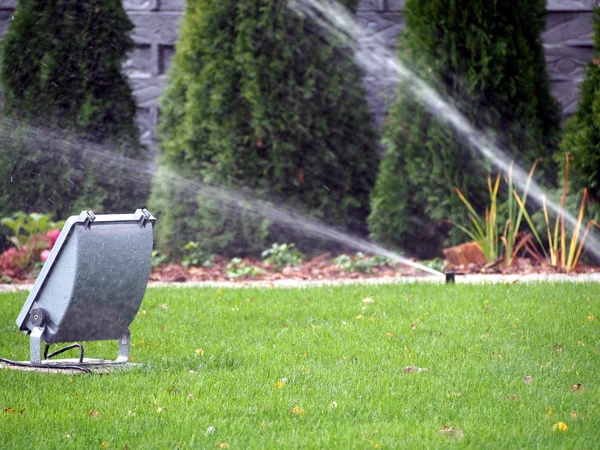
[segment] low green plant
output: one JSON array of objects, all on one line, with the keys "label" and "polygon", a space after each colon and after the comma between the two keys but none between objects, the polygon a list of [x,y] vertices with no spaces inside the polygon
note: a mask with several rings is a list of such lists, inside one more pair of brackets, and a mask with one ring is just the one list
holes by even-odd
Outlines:
[{"label": "low green plant", "polygon": [[52,220],[50,215],[38,213],[15,212],[12,216],[0,219],[0,223],[11,230],[13,236],[9,236],[9,240],[19,251],[25,246],[31,246],[31,242],[34,236],[39,235],[44,235],[50,231],[63,228],[64,221],[56,222]]},{"label": "low green plant", "polygon": [[545,257],[551,265],[569,272],[575,269],[579,261],[583,251],[585,241],[592,226],[600,228],[600,224],[593,220],[589,220],[584,231],[582,231],[585,209],[590,200],[588,190],[584,188],[575,227],[571,233],[566,227],[566,207],[569,184],[569,166],[570,158],[566,153],[565,173],[562,193],[560,202],[561,212],[555,216],[554,226],[551,225],[551,220],[549,216],[545,197],[542,201],[546,229],[548,241],[547,251],[536,229],[523,201],[515,194],[515,198],[523,215],[528,223]]},{"label": "low green plant", "polygon": [[471,238],[480,248],[488,262],[494,262],[498,257],[499,244],[498,235],[497,212],[497,197],[501,177],[499,173],[492,185],[491,175],[487,177],[490,202],[490,206],[485,208],[485,216],[482,218],[475,210],[471,204],[463,194],[458,187],[453,188],[470,213],[468,215],[473,227],[470,229],[459,224],[455,225]]},{"label": "low green plant", "polygon": [[241,258],[232,258],[227,267],[227,278],[233,279],[248,276],[257,276],[263,274],[264,272],[261,268],[254,266],[249,265],[244,262]]},{"label": "low green plant", "polygon": [[437,271],[442,272],[444,271],[445,266],[443,258],[433,258],[435,259],[421,261],[421,264]]},{"label": "low green plant", "polygon": [[374,268],[386,265],[391,265],[394,263],[391,259],[377,255],[375,256],[366,256],[363,252],[358,252],[352,257],[346,254],[339,255],[338,257],[334,258],[333,263],[341,270],[349,273],[353,272],[368,273],[370,274]]},{"label": "low green plant", "polygon": [[521,233],[520,231],[524,208],[520,204],[525,206],[531,182],[537,163],[536,159],[529,173],[522,197],[518,193],[513,184],[513,166],[512,162],[505,181],[508,187],[507,206],[507,219],[501,236],[498,230],[498,197],[501,175],[498,174],[493,184],[490,176],[488,176],[488,190],[490,201],[489,207],[486,208],[484,219],[477,213],[471,204],[458,188],[455,188],[456,193],[467,208],[469,212],[468,216],[473,226],[471,230],[459,224],[455,225],[477,243],[489,264],[498,261],[500,254],[500,241],[504,248],[504,266],[510,266],[518,252],[530,243],[531,235]]},{"label": "low green plant", "polygon": [[164,254],[158,250],[153,250],[152,253],[152,267],[154,268],[159,267],[165,263],[168,259],[168,256]]},{"label": "low green plant", "polygon": [[213,261],[216,255],[208,253],[202,249],[200,243],[195,241],[189,241],[183,248],[184,255],[182,259],[182,265],[185,267],[204,267],[208,268],[212,267]]},{"label": "low green plant", "polygon": [[295,266],[300,264],[304,259],[304,254],[295,248],[294,243],[273,243],[271,248],[263,251],[261,255],[264,261],[275,266],[277,271],[281,271],[284,266]]},{"label": "low green plant", "polygon": [[49,255],[51,249],[58,238],[64,221],[56,222],[52,221],[50,215],[31,213],[17,212],[11,216],[0,219],[0,224],[9,230],[8,239],[13,246],[0,254],[0,270],[5,277],[13,277],[20,278],[25,276],[35,267],[39,268]]}]

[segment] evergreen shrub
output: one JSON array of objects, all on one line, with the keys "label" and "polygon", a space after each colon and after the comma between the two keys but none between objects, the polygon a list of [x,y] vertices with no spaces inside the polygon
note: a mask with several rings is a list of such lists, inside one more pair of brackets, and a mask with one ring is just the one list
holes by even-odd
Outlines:
[{"label": "evergreen shrub", "polygon": [[595,203],[590,210],[594,215],[596,220],[600,220],[600,209],[597,203],[600,199],[600,8],[596,8],[594,12],[594,59],[588,63],[585,72],[584,80],[581,85],[579,106],[577,112],[568,121],[565,128],[565,134],[561,144],[560,152],[557,156],[557,161],[564,162],[564,153],[570,154],[570,169],[569,178],[571,185],[571,190],[579,199],[584,188],[588,188],[589,192]]},{"label": "evergreen shrub", "polygon": [[[187,241],[200,242],[206,251],[232,255],[258,254],[272,242],[294,242],[301,247],[302,232],[294,233],[259,215],[251,205],[228,208],[222,199],[165,181],[163,175],[176,173],[196,181],[235,189],[242,194],[267,198],[278,206],[280,202],[333,225],[365,236],[370,192],[375,180],[378,141],[361,82],[361,73],[350,50],[329,42],[315,24],[298,16],[288,8],[286,0],[189,0],[183,17],[177,49],[166,90],[162,98],[159,137],[161,146],[160,169],[153,186],[150,209],[163,221],[156,238],[160,249],[176,256]],[[356,8],[358,0],[344,0],[347,7]]]},{"label": "evergreen shrub", "polygon": [[[540,172],[551,182],[555,181],[553,155],[558,147],[560,110],[550,94],[541,37],[544,28],[545,0],[518,0],[507,2],[489,2],[482,0],[458,0],[452,3],[442,0],[406,0],[405,27],[399,39],[398,57],[462,112],[471,123],[480,129],[491,133],[500,147],[522,167],[528,170],[535,159],[540,158]],[[464,206],[452,189],[457,186],[479,211],[483,211],[488,197],[486,182],[491,165],[446,123],[438,120],[418,102],[405,86],[400,85],[397,98],[390,112],[384,135],[385,153],[372,197],[372,210],[369,220],[371,236],[382,244],[402,249],[414,255],[427,258],[439,255],[442,246],[462,238],[460,231],[452,227],[453,222],[465,222]]]},{"label": "evergreen shrub", "polygon": [[[131,212],[144,204],[150,184],[141,180],[129,181],[126,166],[111,163],[111,156],[143,160],[147,153],[139,141],[139,132],[135,123],[136,105],[121,63],[134,44],[129,35],[133,28],[120,0],[89,1],[79,0],[20,0],[15,8],[14,17],[0,44],[0,78],[4,105],[0,122],[0,218],[18,210],[48,213],[59,219],[87,208],[100,212]],[[126,158],[127,165],[135,164]]]}]

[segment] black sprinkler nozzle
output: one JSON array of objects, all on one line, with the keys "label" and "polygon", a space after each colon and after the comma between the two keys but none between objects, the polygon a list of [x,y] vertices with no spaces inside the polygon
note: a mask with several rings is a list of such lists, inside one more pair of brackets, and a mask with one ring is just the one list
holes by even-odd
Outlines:
[{"label": "black sprinkler nozzle", "polygon": [[447,271],[449,272],[445,272],[446,284],[455,284],[455,272],[453,271]]}]

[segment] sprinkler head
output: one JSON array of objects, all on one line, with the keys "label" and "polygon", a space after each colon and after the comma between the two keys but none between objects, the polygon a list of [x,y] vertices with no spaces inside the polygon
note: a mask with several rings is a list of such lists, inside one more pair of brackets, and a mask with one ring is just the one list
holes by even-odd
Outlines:
[{"label": "sprinkler head", "polygon": [[455,284],[455,272],[453,271],[447,271],[449,272],[445,272],[446,284]]}]

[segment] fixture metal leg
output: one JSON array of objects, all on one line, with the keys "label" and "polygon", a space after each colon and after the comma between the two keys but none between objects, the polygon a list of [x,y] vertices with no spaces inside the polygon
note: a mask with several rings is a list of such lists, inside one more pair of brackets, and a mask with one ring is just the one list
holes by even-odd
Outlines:
[{"label": "fixture metal leg", "polygon": [[118,357],[116,362],[123,363],[129,361],[130,349],[130,332],[128,328],[119,341],[119,346]]},{"label": "fixture metal leg", "polygon": [[30,335],[30,360],[32,364],[41,364],[42,358],[42,336],[44,329],[37,326],[36,325]]}]

